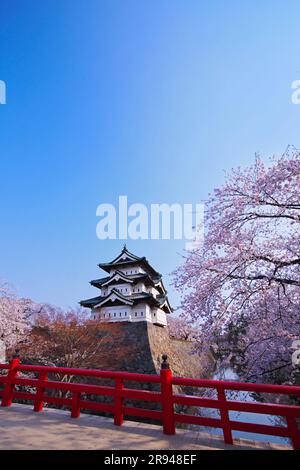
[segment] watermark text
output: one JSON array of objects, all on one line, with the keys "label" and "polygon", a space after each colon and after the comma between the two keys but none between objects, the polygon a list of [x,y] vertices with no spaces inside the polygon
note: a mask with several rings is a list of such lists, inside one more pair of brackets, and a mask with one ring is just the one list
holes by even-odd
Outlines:
[{"label": "watermark text", "polygon": [[292,348],[294,351],[292,355],[292,364],[296,366],[300,365],[300,339],[298,340],[294,340],[292,344]]},{"label": "watermark text", "polygon": [[292,92],[291,99],[292,103],[296,105],[299,105],[300,103],[300,80],[294,80],[291,85],[292,90],[295,90]]},{"label": "watermark text", "polygon": [[0,105],[2,105],[6,104],[6,83],[2,80],[0,80]]},{"label": "watermark text", "polygon": [[142,203],[135,203],[128,205],[128,197],[123,195],[119,197],[119,203],[117,209],[113,204],[105,203],[100,204],[97,208],[96,215],[101,218],[97,224],[96,231],[97,237],[102,240],[107,239],[118,239],[123,240],[130,239],[135,240],[139,239],[164,240],[186,240],[185,249],[192,250],[199,248],[202,244],[204,236],[204,204],[184,204],[174,203],[150,204],[149,207]]}]

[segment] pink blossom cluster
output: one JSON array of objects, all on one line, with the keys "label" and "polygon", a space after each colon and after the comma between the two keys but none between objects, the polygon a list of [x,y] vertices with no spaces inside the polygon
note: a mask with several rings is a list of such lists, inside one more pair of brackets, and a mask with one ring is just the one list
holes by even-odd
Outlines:
[{"label": "pink blossom cluster", "polygon": [[205,215],[205,239],[201,249],[187,254],[183,264],[175,273],[175,285],[182,294],[182,308],[184,317],[199,324],[198,342],[200,352],[212,350],[222,359],[221,365],[230,362],[238,366],[245,380],[288,380],[292,370],[291,355],[291,342],[300,337],[300,152],[293,148],[288,148],[284,155],[265,164],[257,155],[253,165],[245,169],[240,168],[234,169],[227,175],[224,185],[214,191],[207,201]]},{"label": "pink blossom cluster", "polygon": [[24,338],[29,329],[29,318],[32,312],[33,302],[27,299],[18,298],[16,294],[6,283],[2,282],[0,285],[0,338],[4,343],[7,348],[11,348]]}]

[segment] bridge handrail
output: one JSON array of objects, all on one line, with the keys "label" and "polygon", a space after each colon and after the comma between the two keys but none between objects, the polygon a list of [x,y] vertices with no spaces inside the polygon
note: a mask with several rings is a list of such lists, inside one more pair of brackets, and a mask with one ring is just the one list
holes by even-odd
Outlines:
[{"label": "bridge handrail", "polygon": [[[18,358],[14,359],[8,364],[0,364],[0,370],[7,371],[7,375],[0,375],[0,384],[4,384],[4,389],[0,390],[1,406],[11,406],[13,399],[30,400],[34,402],[34,411],[41,412],[45,403],[64,406],[71,409],[71,417],[79,418],[81,409],[95,410],[113,414],[115,425],[122,425],[125,416],[133,416],[154,419],[162,422],[164,434],[176,434],[176,423],[191,424],[221,428],[223,432],[224,441],[229,444],[233,444],[232,431],[237,430],[286,437],[290,438],[294,449],[300,450],[300,431],[298,427],[298,421],[300,417],[300,406],[296,406],[274,403],[261,403],[228,399],[225,392],[230,390],[273,394],[282,395],[300,396],[300,387],[294,386],[246,383],[235,381],[230,381],[173,377],[165,356],[163,356],[164,361],[159,375],[141,374],[126,372],[104,371],[93,369],[80,369],[60,367],[21,364]],[[228,413],[232,410],[266,414],[284,417],[288,426],[270,425],[233,421]],[[114,386],[57,381],[49,378],[50,374],[79,376],[114,380]],[[176,405],[183,405],[204,408],[213,408],[219,410],[220,418],[213,418],[202,416],[194,416],[176,411]],[[173,386],[194,387],[201,390],[214,389],[217,394],[217,398],[174,393]],[[124,399],[129,399],[160,403],[161,410],[156,410],[125,405]],[[160,391],[144,390],[124,387],[127,382],[155,383],[160,385]],[[103,403],[84,398],[81,394],[113,397],[113,403]],[[71,398],[52,396],[46,393],[46,389],[55,389],[66,392],[71,392]],[[35,393],[15,390],[17,385],[30,386],[36,389]],[[19,376],[19,372],[31,372],[37,374],[37,378]]]},{"label": "bridge handrail", "polygon": [[198,379],[177,377],[173,377],[172,380],[173,385],[192,386],[196,387],[213,388],[222,388],[226,390],[243,391],[266,393],[273,393],[289,395],[295,395],[300,396],[300,386],[279,385],[265,384],[261,384],[245,382],[233,381],[218,380],[204,379]]},{"label": "bridge handrail", "polygon": [[110,379],[114,379],[121,378],[124,380],[142,382],[147,382],[160,383],[160,378],[157,376],[149,374],[145,374],[125,372],[109,371],[105,371],[94,369],[88,369],[72,368],[49,366],[29,365],[21,364],[16,367],[16,371],[27,372],[44,372],[56,374],[69,375],[73,375],[89,377],[96,377]]}]

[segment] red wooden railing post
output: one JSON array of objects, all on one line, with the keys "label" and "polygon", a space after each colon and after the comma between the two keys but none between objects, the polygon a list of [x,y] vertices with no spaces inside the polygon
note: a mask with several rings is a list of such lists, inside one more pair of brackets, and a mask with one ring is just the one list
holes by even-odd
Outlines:
[{"label": "red wooden railing post", "polygon": [[222,388],[218,388],[217,391],[218,397],[218,401],[220,405],[220,413],[222,425],[223,430],[224,442],[228,444],[233,444],[232,432],[231,431],[229,416],[228,410],[226,406],[226,394],[224,389]]},{"label": "red wooden railing post", "polygon": [[287,421],[288,429],[294,450],[300,450],[300,431],[297,424],[296,418],[292,416],[287,416],[286,419]]},{"label": "red wooden railing post", "polygon": [[1,406],[5,407],[6,406],[11,406],[12,402],[14,386],[14,380],[17,374],[17,367],[20,363],[20,360],[17,358],[15,358],[11,360],[9,367],[8,373],[6,379],[6,384],[3,393]]},{"label": "red wooden railing post", "polygon": [[43,410],[44,403],[43,400],[44,393],[45,389],[45,385],[44,382],[47,381],[47,372],[42,371],[39,375],[37,389],[35,398],[34,403],[34,410],[35,412],[39,412]]},{"label": "red wooden railing post", "polygon": [[174,412],[173,396],[172,379],[172,373],[169,367],[167,360],[167,355],[162,355],[163,361],[161,368],[160,374],[161,380],[161,386],[162,410],[163,430],[164,434],[173,435],[176,431],[175,427]]},{"label": "red wooden railing post", "polygon": [[118,378],[116,379],[115,390],[115,399],[114,420],[114,424],[119,426],[123,424],[124,419],[123,410],[123,402],[122,391],[124,387],[123,380],[124,379]]},{"label": "red wooden railing post", "polygon": [[72,406],[71,417],[74,418],[78,418],[80,415],[80,403],[81,393],[79,392],[73,392],[72,397]]}]

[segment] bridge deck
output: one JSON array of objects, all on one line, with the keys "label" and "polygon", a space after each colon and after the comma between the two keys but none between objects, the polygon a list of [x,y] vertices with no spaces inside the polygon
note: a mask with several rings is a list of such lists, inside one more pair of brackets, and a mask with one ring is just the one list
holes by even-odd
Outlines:
[{"label": "bridge deck", "polygon": [[69,412],[45,408],[43,412],[34,413],[31,406],[14,404],[9,408],[0,408],[0,449],[83,449],[136,450],[140,449],[147,450],[194,450],[231,449],[235,450],[244,449],[289,449],[289,447],[276,444],[261,443],[237,438],[234,446],[224,444],[222,438],[205,433],[179,429],[175,436],[167,436],[163,434],[159,426],[127,421],[120,427],[114,426],[112,419],[91,415],[83,414],[77,419],[72,419]]}]

